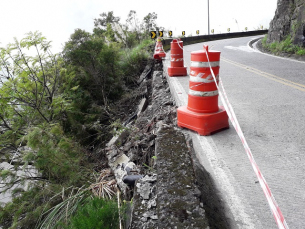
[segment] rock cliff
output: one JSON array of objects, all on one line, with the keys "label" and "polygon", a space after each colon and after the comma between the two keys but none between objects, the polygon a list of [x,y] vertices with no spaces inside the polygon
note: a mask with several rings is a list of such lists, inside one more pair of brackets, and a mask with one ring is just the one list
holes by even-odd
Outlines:
[{"label": "rock cliff", "polygon": [[278,0],[277,7],[274,18],[270,23],[269,33],[268,34],[267,43],[271,43],[275,41],[281,41],[285,39],[289,35],[291,35],[292,40],[294,44],[297,44],[301,46],[305,46],[304,35],[305,37],[305,0]]}]

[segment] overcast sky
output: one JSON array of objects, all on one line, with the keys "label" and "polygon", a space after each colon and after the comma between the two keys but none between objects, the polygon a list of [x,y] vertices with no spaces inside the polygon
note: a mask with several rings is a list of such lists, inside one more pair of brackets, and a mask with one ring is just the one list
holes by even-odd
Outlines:
[{"label": "overcast sky", "polygon": [[[158,16],[157,23],[167,29],[172,30],[174,36],[180,36],[182,31],[186,31],[186,35],[196,34],[196,30],[200,30],[200,34],[208,34],[208,27],[207,0],[153,0],[149,1],[143,0],[0,0],[0,47],[12,42],[14,37],[21,38],[29,31],[40,31],[49,40],[53,41],[53,51],[57,52],[61,51],[63,45],[69,38],[76,28],[80,28],[92,33],[94,25],[94,18],[98,18],[100,13],[113,11],[115,16],[119,16],[124,23],[130,10],[136,10],[138,17],[141,21],[149,13],[155,12]],[[274,16],[277,4],[277,0],[209,0],[210,10],[210,29],[214,29],[215,33],[226,32],[229,27],[232,32],[237,31],[243,31],[247,26],[249,31],[257,28],[261,25],[268,29],[270,21]]]}]

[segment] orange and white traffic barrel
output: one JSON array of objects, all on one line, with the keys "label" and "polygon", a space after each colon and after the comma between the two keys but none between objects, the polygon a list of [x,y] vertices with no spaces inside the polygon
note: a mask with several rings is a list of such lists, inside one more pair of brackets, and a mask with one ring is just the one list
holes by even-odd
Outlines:
[{"label": "orange and white traffic barrel", "polygon": [[171,66],[168,67],[168,75],[171,76],[186,76],[187,74],[187,69],[188,68],[184,67],[183,53],[183,40],[182,42],[180,38],[176,39],[172,39],[174,40],[171,42]]},{"label": "orange and white traffic barrel", "polygon": [[210,68],[210,64],[218,83],[219,73],[220,65],[219,67],[220,59],[220,52],[216,51],[212,51],[208,52],[210,63],[208,62],[206,52],[201,50],[197,51],[191,52],[190,75],[189,83],[188,102],[188,109],[195,112],[204,113],[210,113],[219,111],[218,104],[218,91],[211,72]]},{"label": "orange and white traffic barrel", "polygon": [[157,60],[162,60],[162,58],[165,58],[166,54],[164,51],[162,42],[161,37],[158,37],[156,42],[155,49],[154,53],[153,58]]},{"label": "orange and white traffic barrel", "polygon": [[[218,90],[216,84],[219,80],[220,58],[220,51],[209,51],[208,46],[204,46],[204,49],[199,51],[191,52],[191,59],[190,74],[188,98],[188,105],[177,108],[177,122],[178,126],[187,128],[195,131],[202,135],[209,135],[222,129],[229,128],[228,116],[225,110],[222,106],[218,106]],[[216,81],[215,81],[211,71],[213,71]]]}]

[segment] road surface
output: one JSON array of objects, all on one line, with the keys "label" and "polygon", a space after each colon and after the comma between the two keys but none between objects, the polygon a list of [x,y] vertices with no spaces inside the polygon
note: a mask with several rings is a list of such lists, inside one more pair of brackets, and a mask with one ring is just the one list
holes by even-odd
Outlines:
[{"label": "road surface", "polygon": [[[263,54],[250,48],[247,43],[258,36],[206,42],[212,50],[221,51],[220,74],[227,94],[255,160],[259,168],[266,180],[285,218],[289,228],[300,229],[305,227],[305,103],[305,63]],[[192,131],[188,131],[192,137],[199,160],[212,176],[221,194],[224,201],[229,208],[228,218],[231,214],[233,228],[245,228],[272,229],[278,228],[257,178],[242,144],[231,123],[230,128],[210,136],[200,136]],[[189,76],[183,77],[168,77],[172,92],[178,105],[187,105],[187,99]],[[203,43],[184,46],[184,63],[189,69],[191,52],[203,49]],[[163,64],[166,72],[170,62],[170,52]]]}]

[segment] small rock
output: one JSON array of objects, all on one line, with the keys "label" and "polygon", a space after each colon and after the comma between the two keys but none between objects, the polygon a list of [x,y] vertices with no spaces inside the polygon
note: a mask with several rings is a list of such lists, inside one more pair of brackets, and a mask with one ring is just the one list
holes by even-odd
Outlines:
[{"label": "small rock", "polygon": [[152,201],[151,199],[148,203],[148,207],[149,209],[153,207],[156,207],[156,201],[154,198]]},{"label": "small rock", "polygon": [[124,154],[121,155],[121,156],[116,159],[112,166],[115,168],[116,166],[117,168],[117,165],[125,163],[123,164],[127,164],[129,162],[129,158]]},{"label": "small rock", "polygon": [[138,184],[136,185],[138,189],[137,191],[138,191],[140,195],[144,200],[148,200],[150,196],[151,190],[151,185],[148,183],[143,183],[145,184],[140,183],[136,183]]},{"label": "small rock", "polygon": [[151,215],[150,218],[154,220],[157,220],[158,218],[158,216],[156,215]]},{"label": "small rock", "polygon": [[144,182],[154,183],[157,179],[157,175],[155,174],[154,174],[151,176],[146,175],[142,180]]},{"label": "small rock", "polygon": [[125,152],[129,151],[132,146],[132,142],[128,142],[124,145],[123,149]]},{"label": "small rock", "polygon": [[141,221],[146,222],[147,222],[147,218],[146,217],[142,217],[141,220]]}]

